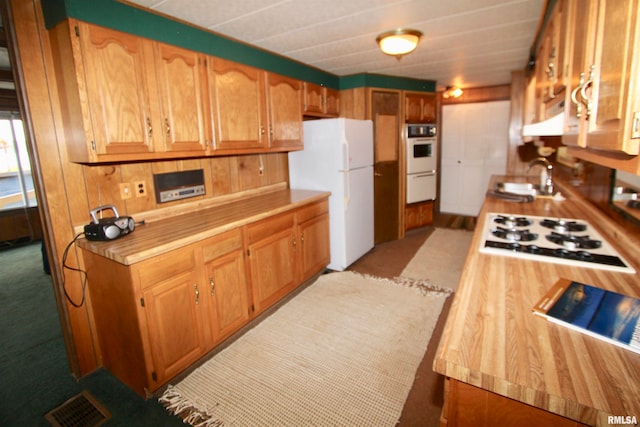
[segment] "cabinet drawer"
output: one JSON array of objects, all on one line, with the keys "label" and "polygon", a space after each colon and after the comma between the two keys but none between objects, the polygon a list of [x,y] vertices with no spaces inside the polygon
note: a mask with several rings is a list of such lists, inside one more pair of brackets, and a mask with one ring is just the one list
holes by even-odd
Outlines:
[{"label": "cabinet drawer", "polygon": [[292,229],[294,225],[294,216],[292,212],[288,212],[283,214],[251,224],[247,226],[247,235],[248,243],[251,244],[273,235],[284,230]]},{"label": "cabinet drawer", "polygon": [[151,286],[186,271],[194,271],[197,265],[193,248],[190,246],[186,248],[173,251],[153,258],[143,262],[137,267],[141,287],[144,288]]},{"label": "cabinet drawer", "polygon": [[241,249],[243,244],[242,237],[242,233],[241,229],[235,229],[206,240],[202,243],[203,257],[205,263],[207,263],[234,250]]},{"label": "cabinet drawer", "polygon": [[298,224],[320,215],[328,212],[328,200],[326,200],[321,202],[315,203],[305,207],[299,209],[297,212]]}]

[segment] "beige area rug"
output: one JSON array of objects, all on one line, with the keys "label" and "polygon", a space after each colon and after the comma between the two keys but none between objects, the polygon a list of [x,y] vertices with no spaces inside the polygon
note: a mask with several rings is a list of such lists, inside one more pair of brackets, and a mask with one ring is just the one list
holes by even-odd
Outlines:
[{"label": "beige area rug", "polygon": [[392,426],[397,424],[404,404],[448,292],[430,287],[427,283],[407,279],[389,280],[346,271],[324,275],[255,327],[177,384],[169,387],[159,400],[173,413],[179,415],[189,424],[207,426]]},{"label": "beige area rug", "polygon": [[402,272],[400,276],[418,280],[428,280],[435,286],[447,288],[455,291],[457,287],[471,242],[473,232],[464,230],[440,228],[436,228],[417,252]]}]

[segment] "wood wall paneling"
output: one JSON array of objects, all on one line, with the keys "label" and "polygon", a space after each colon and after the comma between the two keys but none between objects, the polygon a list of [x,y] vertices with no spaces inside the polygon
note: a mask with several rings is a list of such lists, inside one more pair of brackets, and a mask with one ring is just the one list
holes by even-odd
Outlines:
[{"label": "wood wall paneling", "polygon": [[368,97],[366,88],[362,87],[361,88],[349,89],[340,91],[340,116],[342,117],[354,119],[365,119],[370,118]]},{"label": "wood wall paneling", "polygon": [[457,98],[442,98],[442,104],[446,105],[451,104],[481,102],[504,100],[511,100],[511,84],[506,85],[502,85],[473,88],[465,88],[462,95]]},{"label": "wood wall paneling", "polygon": [[[60,96],[57,87],[49,83],[55,81],[49,34],[44,27],[40,2],[12,0],[8,3],[10,10],[10,20],[13,24],[11,38],[16,52],[15,73],[24,107],[23,117],[27,131],[30,149],[35,166],[36,187],[40,190],[38,196],[43,218],[54,287],[61,316],[62,330],[68,353],[72,373],[78,376],[89,372],[99,366],[93,343],[93,326],[88,304],[77,309],[66,302],[63,295],[60,256],[75,234],[71,224],[76,221],[85,221],[88,214],[87,192],[81,166],[68,163],[66,157],[65,136],[61,131],[62,114],[58,100]],[[66,290],[75,297],[81,296],[81,280],[78,274],[66,274]],[[70,251],[68,261],[70,265],[80,265],[75,251]]]},{"label": "wood wall paneling", "polygon": [[[121,214],[131,215],[136,212],[148,211],[154,209],[156,206],[151,164],[149,163],[128,163],[120,165],[121,182],[129,184],[133,193],[130,199],[124,200],[124,204],[126,208]],[[135,183],[139,181],[143,181],[146,188],[146,196],[140,198],[136,192],[138,191],[135,187]]]},{"label": "wood wall paneling", "polygon": [[509,132],[509,148],[507,154],[507,175],[525,175],[527,164],[519,158],[517,147],[523,144],[522,129],[524,117],[523,116],[525,96],[526,83],[524,74],[524,70],[521,70],[512,72],[511,93],[511,116]]}]

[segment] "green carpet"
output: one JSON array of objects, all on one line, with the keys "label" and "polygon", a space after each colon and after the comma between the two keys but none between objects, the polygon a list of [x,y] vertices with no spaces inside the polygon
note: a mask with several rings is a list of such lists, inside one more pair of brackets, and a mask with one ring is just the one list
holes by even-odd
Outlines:
[{"label": "green carpet", "polygon": [[71,376],[65,350],[51,279],[44,271],[41,255],[41,243],[37,242],[0,251],[0,387],[4,398],[0,400],[0,426],[49,426],[43,415],[85,389],[111,413],[111,417],[103,426],[185,426],[179,418],[170,416],[155,399],[144,400],[104,370],[100,369],[78,381]]}]

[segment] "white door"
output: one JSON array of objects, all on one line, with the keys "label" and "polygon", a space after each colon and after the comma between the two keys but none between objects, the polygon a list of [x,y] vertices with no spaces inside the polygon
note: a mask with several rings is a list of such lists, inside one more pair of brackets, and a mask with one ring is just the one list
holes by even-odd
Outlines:
[{"label": "white door", "polygon": [[440,202],[440,212],[449,213],[476,216],[481,208],[491,175],[506,173],[506,165],[509,133],[510,101],[494,101],[496,102],[447,105],[443,107],[442,124],[442,148]]}]

